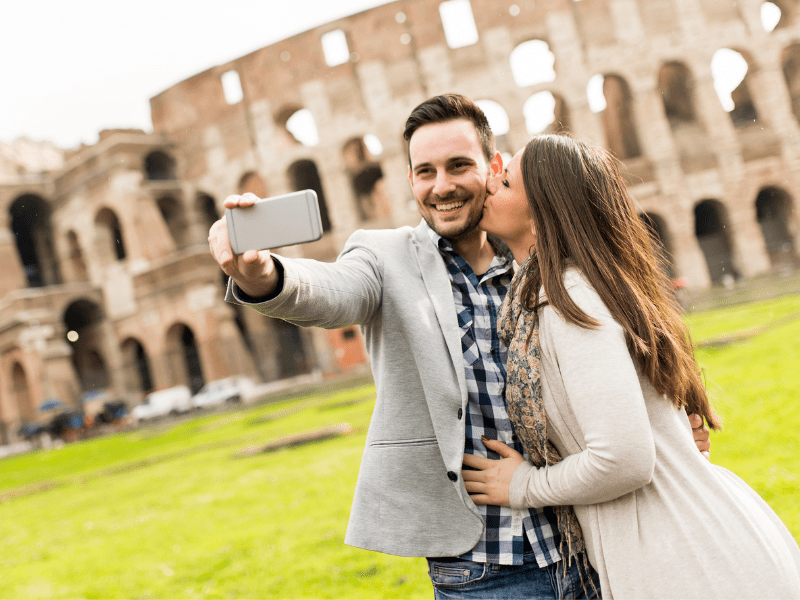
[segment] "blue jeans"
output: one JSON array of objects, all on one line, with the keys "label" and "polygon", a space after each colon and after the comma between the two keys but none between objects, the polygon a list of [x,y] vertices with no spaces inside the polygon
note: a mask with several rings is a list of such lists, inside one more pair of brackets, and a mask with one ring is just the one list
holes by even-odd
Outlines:
[{"label": "blue jeans", "polygon": [[[519,565],[500,565],[476,563],[471,561],[448,559],[444,562],[428,558],[429,572],[434,588],[434,596],[436,600],[474,599],[530,599],[576,600],[586,598],[581,583],[576,563],[563,574],[563,565],[559,563],[542,568],[537,565],[535,561]],[[599,581],[593,568],[590,574],[594,581],[596,589],[599,590]],[[590,592],[589,598],[597,598],[592,592],[587,582]],[[533,560],[532,556],[525,559]]]}]

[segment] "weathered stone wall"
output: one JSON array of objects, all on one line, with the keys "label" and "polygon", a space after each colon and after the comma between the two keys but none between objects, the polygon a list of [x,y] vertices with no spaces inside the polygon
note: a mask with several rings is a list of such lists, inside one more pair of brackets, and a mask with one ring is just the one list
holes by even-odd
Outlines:
[{"label": "weathered stone wall", "polygon": [[[611,148],[624,160],[634,195],[644,210],[659,222],[665,246],[672,252],[675,273],[697,289],[718,282],[725,264],[735,277],[756,275],[780,266],[777,257],[770,258],[754,204],[763,188],[777,188],[791,200],[786,223],[791,247],[784,259],[795,261],[798,219],[793,200],[797,195],[798,122],[792,111],[791,84],[784,75],[786,52],[800,34],[796,2],[778,2],[783,12],[780,26],[768,34],[761,25],[761,1],[677,0],[551,0],[547,2],[476,0],[470,2],[479,36],[477,43],[453,50],[446,43],[437,0],[402,0],[316,28],[200,74],[151,99],[154,128],[180,141],[184,176],[219,199],[236,190],[239,178],[249,170],[260,174],[270,195],[291,191],[290,166],[299,159],[312,160],[319,170],[333,225],[328,242],[298,250],[308,256],[333,258],[342,241],[357,227],[389,226],[417,222],[406,179],[405,150],[400,135],[405,118],[413,107],[430,95],[451,91],[498,102],[506,111],[511,126],[500,150],[517,150],[529,136],[522,113],[527,99],[544,90],[558,97],[574,134]],[[344,160],[346,143],[367,134],[377,135],[385,148],[379,158],[390,217],[376,222],[362,218]],[[747,78],[737,93],[759,116],[753,123],[736,123],[722,107],[713,87],[711,60],[722,47],[739,51],[750,64]],[[555,57],[555,80],[519,87],[511,75],[509,59],[516,46],[531,40],[544,40]],[[319,132],[320,144],[310,148],[295,141],[284,126],[287,115],[301,108],[311,110]],[[690,114],[674,119],[664,99],[669,92],[663,70],[677,63],[687,73],[682,93]],[[321,36],[333,30],[343,30],[351,53],[349,62],[331,67],[325,64]],[[695,236],[696,206],[703,200],[713,200],[722,228],[703,240]],[[595,74],[605,75],[608,109],[600,113],[591,112],[586,85]],[[219,76],[233,69],[240,75],[244,100],[231,106],[226,102]],[[706,257],[703,246],[728,255]]]}]

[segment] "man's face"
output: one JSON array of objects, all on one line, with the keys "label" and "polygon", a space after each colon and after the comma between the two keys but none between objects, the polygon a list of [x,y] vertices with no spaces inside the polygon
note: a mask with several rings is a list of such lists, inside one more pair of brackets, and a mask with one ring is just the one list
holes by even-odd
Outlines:
[{"label": "man's face", "polygon": [[423,218],[434,231],[444,238],[454,240],[474,231],[481,218],[490,168],[498,170],[502,167],[493,160],[491,165],[487,164],[474,125],[466,120],[461,119],[425,125],[415,131],[409,143],[410,166],[409,177],[419,210]]}]

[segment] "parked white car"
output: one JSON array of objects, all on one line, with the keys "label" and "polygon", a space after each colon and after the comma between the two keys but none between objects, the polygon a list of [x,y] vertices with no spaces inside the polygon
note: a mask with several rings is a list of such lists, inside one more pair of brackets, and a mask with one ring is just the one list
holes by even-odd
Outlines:
[{"label": "parked white car", "polygon": [[207,383],[198,393],[193,396],[192,403],[195,408],[203,408],[228,403],[241,402],[243,398],[254,384],[251,380],[245,377],[231,377]]},{"label": "parked white car", "polygon": [[189,411],[192,407],[192,402],[191,391],[185,384],[152,392],[146,395],[142,403],[135,407],[131,412],[132,418],[139,422],[170,414],[177,414]]}]

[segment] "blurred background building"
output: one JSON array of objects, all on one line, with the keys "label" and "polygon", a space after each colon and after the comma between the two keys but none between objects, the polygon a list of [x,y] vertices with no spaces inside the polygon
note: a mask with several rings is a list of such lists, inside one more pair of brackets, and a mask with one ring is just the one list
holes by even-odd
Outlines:
[{"label": "blurred background building", "polygon": [[0,147],[0,443],[13,442],[21,425],[40,419],[40,407],[56,399],[74,407],[99,394],[137,403],[147,391],[184,383],[196,391],[206,382],[239,373],[266,382],[312,373],[335,374],[363,368],[366,358],[358,327],[332,331],[298,328],[223,302],[224,277],[208,252],[207,233],[228,194],[250,191],[264,197],[312,187],[319,196],[326,234],[316,243],[284,249],[283,254],[332,261],[354,229],[414,225],[420,221],[407,179],[407,157],[401,133],[406,116],[418,103],[435,94],[456,91],[477,100],[490,118],[499,150],[509,156],[537,132],[563,130],[608,147],[619,157],[643,218],[662,241],[665,269],[695,290],[797,266],[800,223],[794,203],[800,192],[800,11],[797,0],[399,0],[303,33],[183,80],[151,99],[153,134],[132,130],[103,130],[97,144],[70,151],[22,140]]}]

